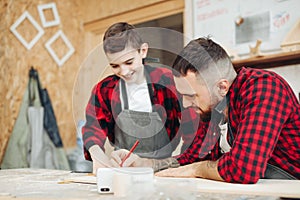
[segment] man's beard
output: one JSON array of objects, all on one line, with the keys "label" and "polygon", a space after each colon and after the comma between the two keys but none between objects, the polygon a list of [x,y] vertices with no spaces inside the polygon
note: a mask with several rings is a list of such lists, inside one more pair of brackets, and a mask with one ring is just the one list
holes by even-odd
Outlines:
[{"label": "man's beard", "polygon": [[201,121],[206,122],[210,121],[211,119],[211,112],[212,114],[211,109],[210,111],[204,112],[201,114],[200,113],[200,117]]},{"label": "man's beard", "polygon": [[202,109],[203,113],[200,114],[200,119],[205,122],[207,122],[211,120],[212,118],[212,112],[215,108],[215,107],[221,102],[217,100],[218,98],[216,94],[214,93],[212,93],[211,99],[213,99],[213,103],[212,101],[211,104],[208,110],[204,112]]}]

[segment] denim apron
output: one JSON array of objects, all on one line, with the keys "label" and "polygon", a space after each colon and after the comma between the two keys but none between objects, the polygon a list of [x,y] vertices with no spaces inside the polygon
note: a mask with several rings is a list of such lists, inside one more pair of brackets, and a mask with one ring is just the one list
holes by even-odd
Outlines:
[{"label": "denim apron", "polygon": [[145,73],[147,82],[149,94],[151,100],[152,108],[152,112],[145,112],[129,110],[128,101],[125,83],[123,80],[120,80],[120,84],[121,90],[120,96],[123,100],[123,108],[119,115],[117,116],[114,130],[115,132],[115,149],[125,149],[129,150],[138,139],[140,143],[134,151],[134,153],[144,158],[166,158],[172,156],[172,148],[171,143],[163,122],[158,112],[155,111],[152,98],[153,96],[153,91],[151,82],[149,82],[149,78]]}]

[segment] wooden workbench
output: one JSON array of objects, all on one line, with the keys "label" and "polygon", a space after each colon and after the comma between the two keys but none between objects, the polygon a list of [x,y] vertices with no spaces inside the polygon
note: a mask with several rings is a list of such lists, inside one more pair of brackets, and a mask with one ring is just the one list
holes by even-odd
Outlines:
[{"label": "wooden workbench", "polygon": [[96,199],[153,199],[209,199],[219,200],[234,199],[238,200],[257,199],[261,200],[265,199],[269,200],[280,199],[279,197],[295,197],[300,198],[300,181],[276,180],[261,180],[256,184],[247,185],[226,183],[202,179],[184,178],[167,178],[155,177],[154,180],[153,188],[144,188],[140,186],[133,186],[127,197],[116,197],[111,194],[100,194],[97,192],[96,177],[89,174],[79,173],[73,173],[69,171],[38,169],[11,169],[7,170],[0,170],[0,200],[7,199],[23,200],[36,199],[87,199],[91,200]]}]

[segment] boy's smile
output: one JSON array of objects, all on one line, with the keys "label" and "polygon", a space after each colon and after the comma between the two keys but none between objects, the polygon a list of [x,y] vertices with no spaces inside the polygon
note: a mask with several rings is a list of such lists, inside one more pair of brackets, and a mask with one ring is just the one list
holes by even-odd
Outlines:
[{"label": "boy's smile", "polygon": [[127,47],[122,51],[115,53],[107,53],[106,55],[114,73],[128,83],[136,83],[138,84],[143,82],[144,78],[144,73],[143,58],[145,58],[147,53],[148,45],[144,46],[142,45],[140,50],[134,49],[130,47]]}]

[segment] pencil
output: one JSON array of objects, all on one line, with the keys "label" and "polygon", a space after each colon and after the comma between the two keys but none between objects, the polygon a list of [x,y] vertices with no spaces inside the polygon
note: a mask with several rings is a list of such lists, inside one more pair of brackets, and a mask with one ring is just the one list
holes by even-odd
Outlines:
[{"label": "pencil", "polygon": [[124,161],[125,163],[126,158],[127,160],[131,154],[135,149],[139,143],[139,140],[136,140],[136,141],[132,147],[129,151],[129,152],[122,161],[120,165],[122,168]]}]

